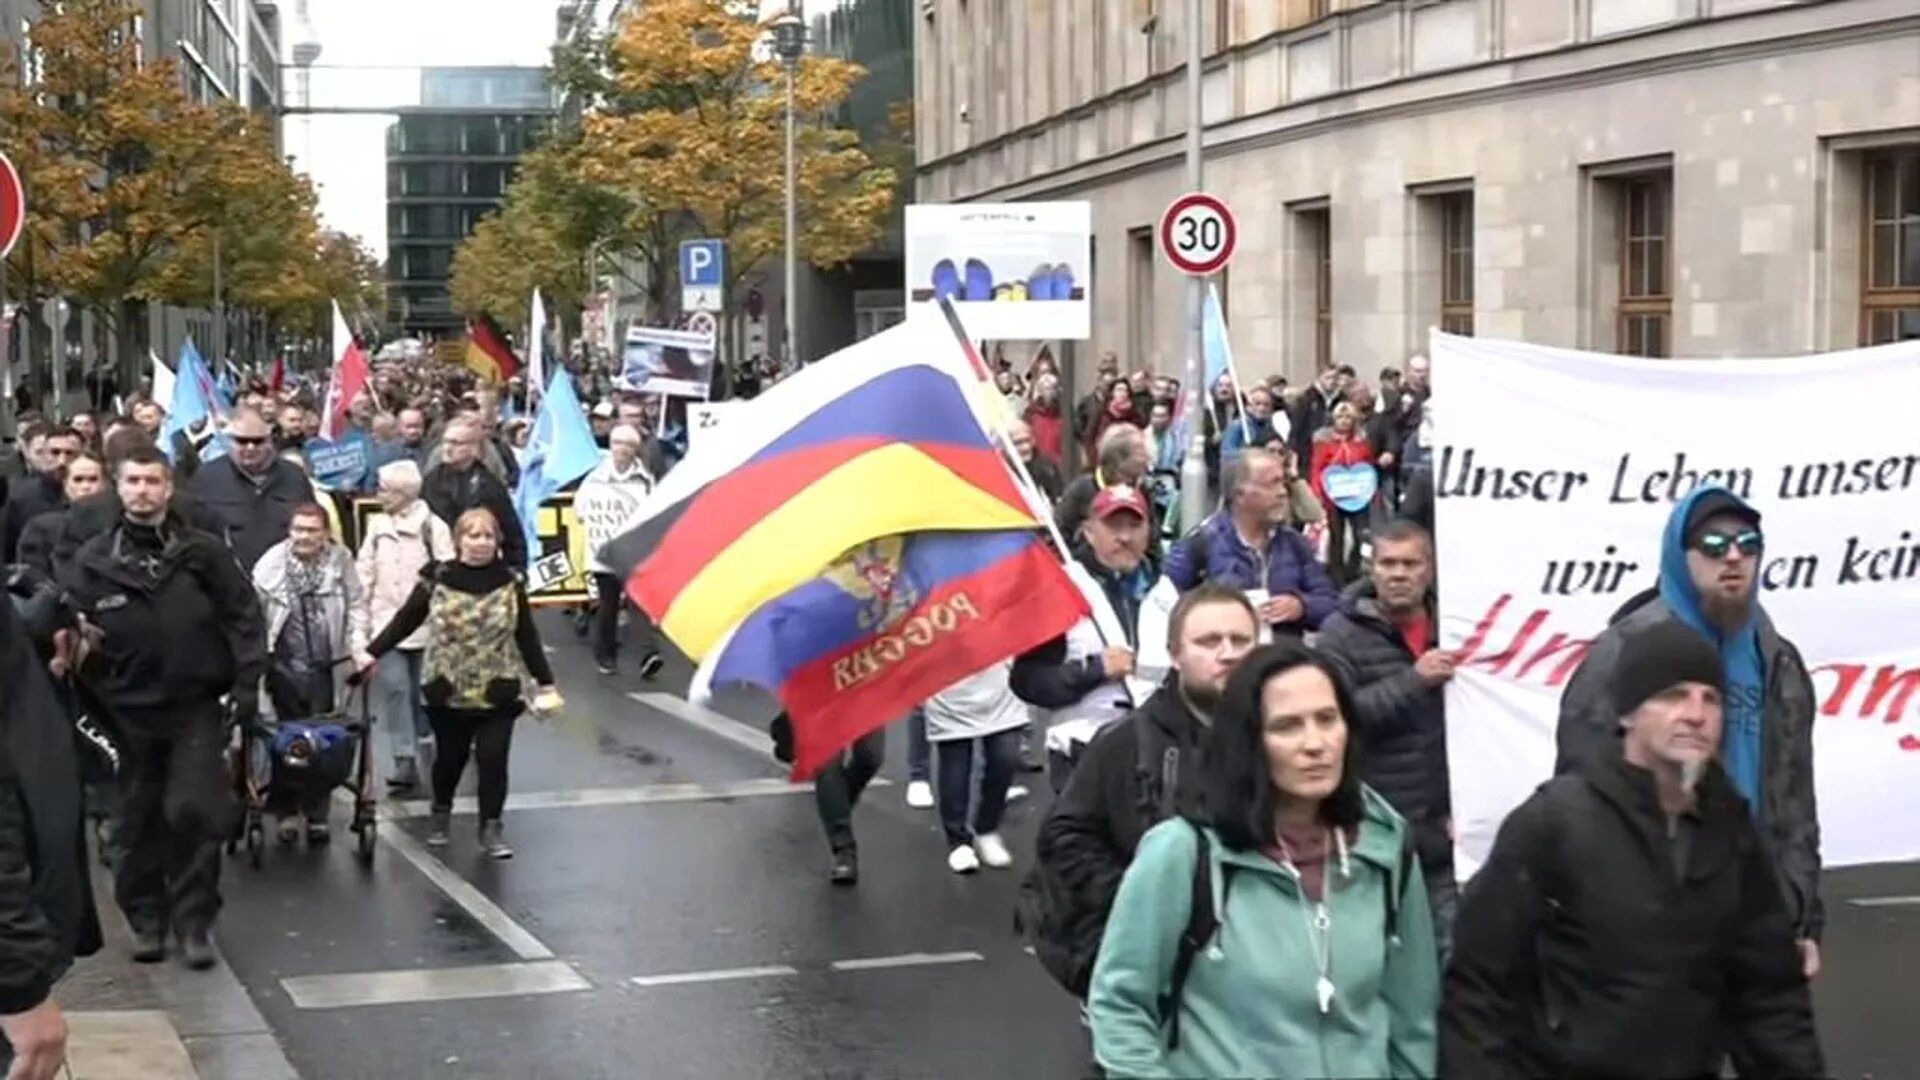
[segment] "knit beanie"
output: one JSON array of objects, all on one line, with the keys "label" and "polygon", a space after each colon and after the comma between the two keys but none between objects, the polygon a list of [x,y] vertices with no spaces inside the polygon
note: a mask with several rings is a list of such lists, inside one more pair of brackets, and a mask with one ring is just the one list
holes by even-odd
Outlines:
[{"label": "knit beanie", "polygon": [[1697,682],[1724,692],[1724,670],[1718,650],[1700,633],[1672,618],[1663,619],[1629,635],[1623,643],[1613,678],[1611,690],[1619,716],[1624,717],[1649,699],[1681,682]]}]

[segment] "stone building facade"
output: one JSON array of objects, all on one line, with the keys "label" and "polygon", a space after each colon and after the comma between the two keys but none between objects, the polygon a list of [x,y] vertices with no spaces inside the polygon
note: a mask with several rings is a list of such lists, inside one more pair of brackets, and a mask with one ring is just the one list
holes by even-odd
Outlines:
[{"label": "stone building facade", "polygon": [[[1912,0],[1203,0],[1205,185],[1236,209],[1241,245],[1220,286],[1242,372],[1307,376],[1319,365],[1348,362],[1365,375],[1424,350],[1429,327],[1608,351],[1677,356],[1782,355],[1920,335],[1920,4]],[[1083,357],[1113,350],[1127,365],[1175,371],[1183,358],[1183,279],[1158,256],[1152,225],[1183,188],[1187,87],[1182,0],[920,0],[916,25],[918,199],[928,202],[1090,199],[1095,223],[1094,339]]]}]

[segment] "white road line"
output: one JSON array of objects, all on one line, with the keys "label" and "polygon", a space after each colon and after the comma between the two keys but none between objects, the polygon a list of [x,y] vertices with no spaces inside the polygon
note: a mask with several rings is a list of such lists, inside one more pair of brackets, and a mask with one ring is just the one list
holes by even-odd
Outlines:
[{"label": "white road line", "polygon": [[772,740],[764,731],[707,708],[662,692],[632,692],[627,695],[635,701],[661,710],[719,737],[758,754],[766,755],[772,752]]},{"label": "white road line", "polygon": [[420,969],[303,976],[281,979],[281,985],[297,1008],[318,1009],[559,993],[591,990],[593,985],[563,961],[550,960],[541,962],[484,965],[439,969]]},{"label": "white road line", "polygon": [[478,889],[455,873],[394,822],[382,822],[378,827],[380,837],[476,920],[523,960],[551,960],[554,954]]},{"label": "white road line", "polygon": [[768,966],[688,972],[684,973],[633,977],[629,981],[637,987],[657,987],[766,978],[791,977],[799,974],[798,969],[783,965]]},{"label": "white road line", "polygon": [[1856,907],[1871,908],[1913,906],[1920,906],[1920,895],[1869,897],[1849,900],[1849,904]]},{"label": "white road line", "polygon": [[[669,783],[623,788],[605,788],[534,792],[510,795],[504,804],[507,811],[527,811],[581,807],[724,801],[746,798],[812,793],[812,783],[796,783],[774,778],[757,778],[749,780],[717,784]],[[423,800],[382,803],[384,817],[401,820],[422,818],[430,815],[430,805]],[[471,796],[456,797],[452,811],[457,815],[477,814],[477,800]]]},{"label": "white road line", "polygon": [[829,966],[836,971],[854,971],[957,964],[961,963],[982,962],[986,959],[982,954],[970,951],[931,954],[927,953],[912,953],[893,956],[835,961]]}]

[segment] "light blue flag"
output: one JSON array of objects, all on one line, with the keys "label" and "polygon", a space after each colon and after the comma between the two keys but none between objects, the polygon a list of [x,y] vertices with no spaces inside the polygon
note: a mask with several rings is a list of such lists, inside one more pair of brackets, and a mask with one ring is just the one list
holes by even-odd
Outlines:
[{"label": "light blue flag", "polygon": [[[1200,390],[1210,412],[1214,407],[1213,388],[1223,375],[1229,377],[1236,399],[1242,394],[1242,388],[1234,361],[1226,323],[1215,285],[1209,281],[1203,309],[1203,354],[1205,370],[1205,383]],[[1244,429],[1247,423],[1242,412],[1241,422]]]},{"label": "light blue flag", "polygon": [[[226,411],[211,373],[189,337],[182,344],[175,366],[175,379],[167,419],[162,431],[162,449],[172,460],[176,453],[174,435],[185,432],[192,439],[192,431],[210,420],[224,416]],[[216,435],[201,451],[202,460],[208,460],[221,456],[225,451],[224,435]]]},{"label": "light blue flag", "polygon": [[[520,477],[515,493],[515,505],[526,538],[530,572],[540,560],[541,550],[537,529],[540,505],[567,485],[583,477],[597,465],[601,455],[566,369],[556,368],[543,395],[527,446],[519,457]],[[529,587],[537,592],[539,574]]]}]

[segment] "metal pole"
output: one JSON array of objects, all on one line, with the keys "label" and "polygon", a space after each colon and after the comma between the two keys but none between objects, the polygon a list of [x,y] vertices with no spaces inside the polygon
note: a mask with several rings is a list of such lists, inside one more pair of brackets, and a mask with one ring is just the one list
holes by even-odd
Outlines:
[{"label": "metal pole", "polygon": [[[1198,274],[1189,278],[1187,302],[1188,327],[1184,384],[1185,402],[1183,412],[1191,435],[1181,469],[1181,529],[1192,530],[1207,516],[1209,506],[1205,457],[1205,432],[1202,420],[1204,364],[1203,313],[1207,278]],[[1184,28],[1187,47],[1188,108],[1186,146],[1186,175],[1188,191],[1203,191],[1203,145],[1201,0],[1187,0]]]},{"label": "metal pole", "polygon": [[213,241],[213,310],[214,322],[211,337],[213,355],[209,367],[209,371],[220,372],[226,359],[226,336],[227,330],[223,291],[222,247],[220,235],[216,231]]},{"label": "metal pole", "polygon": [[786,358],[785,366],[790,369],[798,367],[797,342],[797,211],[796,170],[795,61],[789,60],[785,65],[786,116],[785,121],[785,237],[784,270]]},{"label": "metal pole", "polygon": [[17,434],[14,401],[14,373],[11,347],[13,339],[7,299],[6,260],[0,256],[0,437],[12,438]]}]

